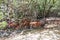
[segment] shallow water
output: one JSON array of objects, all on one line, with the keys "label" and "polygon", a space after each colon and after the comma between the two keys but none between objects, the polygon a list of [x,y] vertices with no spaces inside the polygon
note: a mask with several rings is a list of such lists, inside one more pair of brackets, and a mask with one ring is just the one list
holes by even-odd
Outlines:
[{"label": "shallow water", "polygon": [[60,31],[57,29],[32,29],[30,30],[24,30],[20,33],[13,32],[10,36],[9,38],[3,38],[5,39],[2,38],[1,40],[60,40]]}]

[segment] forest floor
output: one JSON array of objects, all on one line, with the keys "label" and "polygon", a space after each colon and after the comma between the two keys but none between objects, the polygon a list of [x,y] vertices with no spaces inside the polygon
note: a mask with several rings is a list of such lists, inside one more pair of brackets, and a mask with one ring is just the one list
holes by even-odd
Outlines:
[{"label": "forest floor", "polygon": [[12,32],[12,35],[11,33],[9,37],[1,37],[0,40],[60,40],[60,32],[59,28],[60,30],[59,26],[58,28],[46,29],[37,29],[25,30],[22,31],[17,33],[16,31]]}]

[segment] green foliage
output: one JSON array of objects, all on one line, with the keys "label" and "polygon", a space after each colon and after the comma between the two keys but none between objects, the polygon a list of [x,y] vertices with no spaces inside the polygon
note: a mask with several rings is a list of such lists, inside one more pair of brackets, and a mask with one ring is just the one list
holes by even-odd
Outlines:
[{"label": "green foliage", "polygon": [[[38,14],[39,12],[40,16],[46,16],[46,14],[48,14],[52,11],[58,8],[59,10],[60,6],[60,0],[13,0],[12,3],[11,1],[9,5],[13,4],[11,5],[14,5],[10,7],[14,10],[15,9],[16,9],[14,15],[13,14],[12,12],[12,16],[14,16],[16,18],[21,19],[19,18],[23,18],[25,14],[33,15],[33,17],[36,12]],[[4,0],[5,2],[6,3],[9,1],[5,0]],[[2,3],[3,0],[0,0]]]},{"label": "green foliage", "polygon": [[18,4],[17,6],[18,3],[16,1],[18,0],[13,0],[14,7],[15,5],[17,8]]},{"label": "green foliage", "polygon": [[5,21],[1,22],[0,23],[0,29],[3,29],[7,27],[7,22]]},{"label": "green foliage", "polygon": [[3,0],[0,0],[0,4],[1,4]]},{"label": "green foliage", "polygon": [[[45,16],[48,14],[52,11],[58,8],[58,0],[20,0],[20,2],[18,0],[15,0],[13,2],[15,6],[17,6],[17,8],[19,11],[17,11],[17,15],[16,16],[18,17],[18,20],[20,18],[23,17],[23,13],[25,15],[25,13],[30,15],[30,14],[34,16],[34,13],[37,13],[38,14],[39,12],[40,16]],[[28,2],[26,3],[26,2]],[[18,1],[18,2],[17,1]],[[19,3],[20,3],[20,4]],[[17,15],[18,15],[18,16]]]},{"label": "green foliage", "polygon": [[0,12],[0,20],[3,19],[3,14],[4,13]]},{"label": "green foliage", "polygon": [[44,16],[45,16],[51,12],[52,11],[56,9],[57,9],[57,0],[37,0],[38,5],[38,9],[39,13],[43,15]]}]

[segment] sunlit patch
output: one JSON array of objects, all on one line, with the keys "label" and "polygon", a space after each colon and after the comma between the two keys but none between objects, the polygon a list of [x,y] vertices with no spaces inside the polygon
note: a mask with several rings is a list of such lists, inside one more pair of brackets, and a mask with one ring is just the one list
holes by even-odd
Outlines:
[{"label": "sunlit patch", "polygon": [[[58,34],[54,33],[58,31],[59,32],[58,30],[52,30],[46,29],[48,30],[39,31],[41,30],[34,30],[36,31],[31,30],[29,33],[27,30],[27,34],[23,35],[24,32],[25,33],[23,30],[21,33],[23,34],[20,34],[13,36],[15,37],[7,38],[10,40],[58,40],[60,38],[60,34],[56,33]],[[32,31],[32,32],[31,33],[31,31]]]}]

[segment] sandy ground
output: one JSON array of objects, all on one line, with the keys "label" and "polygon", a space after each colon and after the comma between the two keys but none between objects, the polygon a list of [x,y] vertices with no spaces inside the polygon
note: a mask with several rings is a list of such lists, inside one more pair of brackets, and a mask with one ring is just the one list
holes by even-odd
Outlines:
[{"label": "sandy ground", "polygon": [[34,30],[22,31],[22,32],[17,34],[14,32],[7,38],[0,38],[0,40],[60,40],[60,31],[56,29],[45,29],[41,31],[40,29],[34,29]]}]

